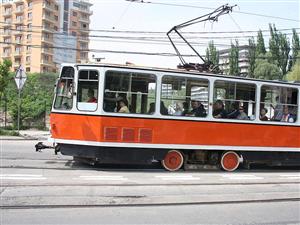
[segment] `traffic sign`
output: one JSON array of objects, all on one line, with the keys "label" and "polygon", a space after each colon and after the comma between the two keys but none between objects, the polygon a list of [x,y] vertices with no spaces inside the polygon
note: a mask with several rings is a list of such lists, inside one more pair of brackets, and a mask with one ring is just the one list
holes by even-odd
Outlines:
[{"label": "traffic sign", "polygon": [[14,80],[15,78],[15,80],[18,90],[21,90],[23,87],[26,81],[27,77],[26,73],[22,65],[21,64],[17,71]]}]

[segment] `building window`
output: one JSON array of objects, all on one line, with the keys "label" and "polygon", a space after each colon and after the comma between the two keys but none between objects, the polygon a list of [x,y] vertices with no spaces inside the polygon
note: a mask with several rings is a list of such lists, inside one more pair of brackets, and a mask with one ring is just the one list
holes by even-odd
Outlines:
[{"label": "building window", "polygon": [[75,27],[77,26],[77,22],[73,21],[72,22],[72,26],[76,26]]},{"label": "building window", "polygon": [[31,61],[31,57],[29,56],[26,57],[26,62],[30,62]]},{"label": "building window", "polygon": [[72,31],[72,36],[77,36],[77,33],[74,31]]},{"label": "building window", "polygon": [[77,17],[77,12],[73,11],[73,16],[76,17]]},{"label": "building window", "polygon": [[58,21],[58,16],[56,14],[54,17],[55,21]]},{"label": "building window", "polygon": [[59,6],[57,5],[55,5],[55,10],[58,11],[59,10]]},{"label": "building window", "polygon": [[30,11],[28,14],[28,20],[32,20],[32,13]]},{"label": "building window", "polygon": [[28,3],[28,8],[32,8],[33,4],[33,2],[31,1],[29,2]]},{"label": "building window", "polygon": [[33,29],[32,28],[32,24],[31,23],[27,24],[28,31],[29,30]]},{"label": "building window", "polygon": [[30,70],[31,72],[30,67],[26,67],[26,72],[30,72]]}]

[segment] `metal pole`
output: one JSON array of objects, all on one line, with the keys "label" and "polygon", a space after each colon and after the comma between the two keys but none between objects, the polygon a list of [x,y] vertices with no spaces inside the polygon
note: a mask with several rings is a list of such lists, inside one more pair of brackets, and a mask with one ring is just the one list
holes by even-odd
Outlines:
[{"label": "metal pole", "polygon": [[18,122],[17,120],[18,133],[20,130],[20,112],[21,98],[21,91],[19,88],[18,93]]}]

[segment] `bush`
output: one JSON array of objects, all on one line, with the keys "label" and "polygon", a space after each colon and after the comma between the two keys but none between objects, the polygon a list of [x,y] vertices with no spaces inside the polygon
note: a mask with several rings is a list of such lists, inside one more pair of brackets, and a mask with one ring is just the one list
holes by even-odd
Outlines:
[{"label": "bush", "polygon": [[20,135],[17,131],[11,130],[0,129],[0,135],[3,136],[20,136]]}]

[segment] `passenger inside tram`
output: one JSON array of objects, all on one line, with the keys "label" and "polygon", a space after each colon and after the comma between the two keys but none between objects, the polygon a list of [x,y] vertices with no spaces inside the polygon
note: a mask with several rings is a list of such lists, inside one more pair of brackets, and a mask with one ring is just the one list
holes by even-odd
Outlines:
[{"label": "passenger inside tram", "polygon": [[236,119],[241,120],[249,120],[249,118],[247,114],[245,112],[244,106],[239,106],[239,114]]},{"label": "passenger inside tram", "polygon": [[88,88],[88,95],[87,93],[88,97],[88,101],[86,102],[91,103],[97,103],[97,100],[94,95],[94,91],[91,87],[89,90]]},{"label": "passenger inside tram", "polygon": [[239,115],[240,114],[239,109],[239,102],[233,102],[231,105],[231,109],[230,113],[227,114],[227,118],[232,119],[237,119],[237,118]]},{"label": "passenger inside tram", "polygon": [[293,123],[295,122],[295,118],[293,114],[290,113],[290,110],[288,106],[286,104],[283,109],[283,113],[282,117],[280,121],[283,122],[288,122]]},{"label": "passenger inside tram", "polygon": [[153,114],[155,111],[155,103],[153,102],[149,104],[149,107],[148,114]]},{"label": "passenger inside tram", "polygon": [[269,119],[266,114],[268,113],[268,110],[266,108],[262,108],[260,112],[260,120],[263,121],[268,121]]},{"label": "passenger inside tram", "polygon": [[216,118],[227,118],[227,113],[224,108],[224,104],[223,104],[222,100],[217,100],[213,105],[213,117]]},{"label": "passenger inside tram", "polygon": [[120,100],[118,101],[118,105],[117,109],[118,111],[116,112],[121,113],[129,113],[128,105],[128,101],[125,99]]},{"label": "passenger inside tram", "polygon": [[194,100],[192,100],[191,103],[192,110],[191,111],[190,116],[201,117],[206,117],[207,115],[206,111],[203,105],[200,101]]}]

